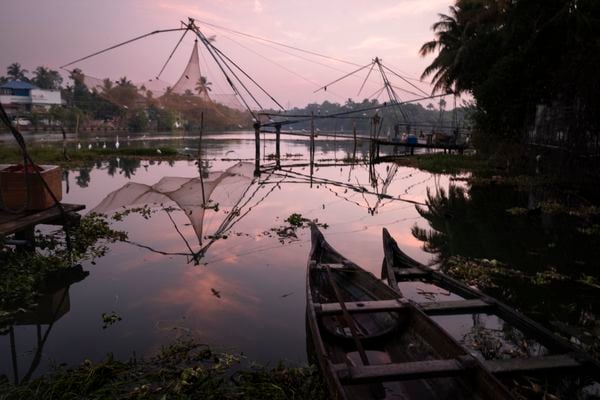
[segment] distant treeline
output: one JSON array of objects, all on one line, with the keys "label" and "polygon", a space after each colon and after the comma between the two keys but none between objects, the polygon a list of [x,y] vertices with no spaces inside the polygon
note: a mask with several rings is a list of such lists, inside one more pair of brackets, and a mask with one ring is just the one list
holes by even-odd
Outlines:
[{"label": "distant treeline", "polygon": [[[315,116],[315,128],[324,131],[330,131],[351,133],[354,127],[361,133],[370,132],[373,125],[373,118],[376,113],[380,118],[379,125],[382,133],[394,132],[394,126],[399,125],[400,132],[406,132],[409,128],[411,132],[421,133],[443,132],[451,133],[454,129],[468,127],[470,123],[468,118],[470,107],[462,106],[447,110],[447,101],[442,98],[428,103],[425,107],[419,103],[388,106],[375,99],[371,100],[366,99],[361,102],[356,102],[351,99],[342,104],[325,101],[320,104],[312,103],[303,108],[294,108],[272,118],[276,121],[301,121],[287,126],[283,129],[302,129],[309,130],[311,126],[311,121],[304,118],[292,118],[287,116]],[[345,115],[336,115],[341,113]]]},{"label": "distant treeline", "polygon": [[217,130],[247,128],[251,128],[251,118],[249,114],[223,105],[207,101],[200,94],[209,92],[211,84],[202,76],[196,87],[197,94],[189,91],[183,94],[174,93],[170,87],[163,96],[157,97],[143,87],[137,87],[126,76],[114,81],[104,79],[101,87],[90,88],[86,86],[83,72],[79,68],[71,71],[67,83],[63,87],[63,79],[59,72],[42,66],[36,68],[32,75],[17,62],[8,66],[6,76],[0,77],[0,83],[15,80],[25,81],[47,90],[59,90],[66,106],[53,106],[47,110],[38,108],[18,113],[20,118],[28,119],[31,124],[23,126],[22,129],[40,130],[65,128],[69,130],[112,130],[137,132],[148,131],[168,132],[175,129],[198,130],[202,120],[206,129]]}]

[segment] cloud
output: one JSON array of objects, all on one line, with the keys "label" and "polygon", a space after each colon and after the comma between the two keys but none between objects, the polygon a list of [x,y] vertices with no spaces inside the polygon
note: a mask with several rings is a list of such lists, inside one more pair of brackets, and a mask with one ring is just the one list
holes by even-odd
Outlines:
[{"label": "cloud", "polygon": [[371,22],[376,22],[385,20],[396,19],[402,17],[412,17],[425,14],[445,12],[452,3],[448,0],[405,0],[393,5],[389,7],[380,8],[374,11],[366,13],[366,15],[361,20]]},{"label": "cloud", "polygon": [[262,13],[263,9],[263,6],[260,0],[254,0],[254,12],[258,14]]}]

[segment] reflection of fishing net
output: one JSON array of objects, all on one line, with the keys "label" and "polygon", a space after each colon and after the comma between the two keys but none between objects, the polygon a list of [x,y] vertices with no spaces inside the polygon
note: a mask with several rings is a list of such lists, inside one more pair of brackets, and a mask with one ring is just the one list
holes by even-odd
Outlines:
[{"label": "reflection of fishing net", "polygon": [[164,207],[172,203],[180,207],[190,221],[201,244],[203,235],[217,236],[230,227],[231,216],[235,216],[239,212],[237,208],[244,197],[253,180],[254,165],[248,163],[239,163],[221,172],[211,172],[203,179],[206,204],[203,203],[201,178],[165,177],[152,186],[140,183],[130,182],[105,197],[100,204],[90,211],[97,213],[107,213],[121,209],[147,205],[151,207]]}]

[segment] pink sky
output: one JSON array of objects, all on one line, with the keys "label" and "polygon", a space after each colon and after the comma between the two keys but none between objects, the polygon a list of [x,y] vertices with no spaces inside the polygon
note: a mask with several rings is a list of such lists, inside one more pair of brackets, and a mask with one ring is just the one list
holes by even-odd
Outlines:
[{"label": "pink sky", "polygon": [[[180,20],[190,17],[363,65],[378,56],[393,70],[416,79],[432,58],[423,59],[417,54],[421,45],[432,38],[431,25],[436,22],[438,13],[446,13],[453,0],[380,0],[376,2],[345,0],[316,1],[312,0],[220,0],[202,1],[180,0],[8,0],[3,3],[0,19],[2,30],[0,37],[0,71],[4,72],[9,64],[16,61],[30,71],[40,64],[54,68],[108,46],[157,29],[178,27]],[[198,23],[207,35],[216,35],[216,45],[244,68],[285,106],[303,106],[308,103],[326,100],[343,103],[349,97],[360,100],[371,95],[381,87],[379,79],[372,78],[359,96],[358,91],[366,73],[333,86],[326,92],[312,93],[315,89],[340,77],[356,67],[284,49],[276,50],[258,42]],[[178,39],[179,33],[170,33],[153,37],[76,65],[87,73],[100,78],[108,77],[114,80],[125,75],[135,83],[155,77]],[[193,44],[193,38],[189,34],[161,78],[173,84],[184,68]],[[213,91],[217,93],[232,93],[204,52],[208,65],[200,58],[203,72],[213,84]],[[393,84],[415,91],[396,78]],[[290,54],[296,54],[327,66],[300,59]],[[415,98],[410,94],[399,92],[401,99]],[[429,93],[429,85],[416,83]]]}]

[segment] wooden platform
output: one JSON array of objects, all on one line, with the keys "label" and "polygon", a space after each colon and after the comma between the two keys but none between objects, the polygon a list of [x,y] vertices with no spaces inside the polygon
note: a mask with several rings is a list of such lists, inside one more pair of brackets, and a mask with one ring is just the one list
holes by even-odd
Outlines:
[{"label": "wooden platform", "polygon": [[[13,214],[0,211],[0,236],[5,236],[33,229],[37,225],[41,224],[56,225],[63,225],[63,221],[61,217],[61,212],[56,206],[48,209],[39,211],[27,211],[17,214]],[[62,204],[65,212],[71,215],[71,219],[79,217],[74,216],[75,212],[85,209],[85,205],[75,204]]]}]

